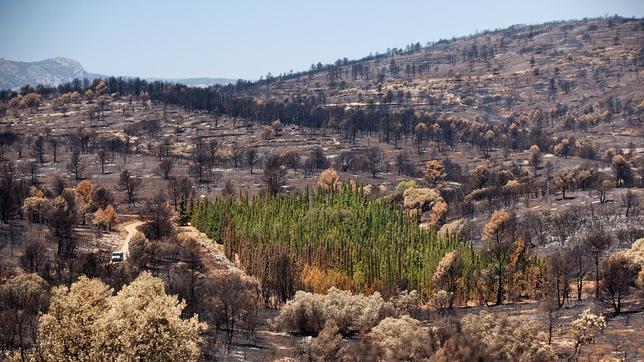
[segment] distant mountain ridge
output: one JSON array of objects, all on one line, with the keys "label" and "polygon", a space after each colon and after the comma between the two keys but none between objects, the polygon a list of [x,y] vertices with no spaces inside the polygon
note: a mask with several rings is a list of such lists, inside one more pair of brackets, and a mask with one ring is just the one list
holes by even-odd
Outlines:
[{"label": "distant mountain ridge", "polygon": [[26,84],[34,86],[38,84],[49,85],[57,85],[76,78],[87,78],[88,74],[84,69],[79,62],[68,58],[59,57],[33,62],[10,61],[0,57],[0,88],[9,89],[18,88]]},{"label": "distant mountain ridge", "polygon": [[[34,86],[38,84],[53,86],[68,82],[76,78],[81,79],[86,78],[90,80],[109,77],[106,75],[91,73],[87,72],[79,62],[69,58],[59,57],[32,62],[12,61],[0,57],[0,89],[16,89],[26,84]],[[178,79],[160,78],[144,78],[150,81],[164,81],[184,84],[195,87],[207,87],[213,85],[235,83],[238,79],[216,78],[201,77],[203,78],[182,78]],[[129,76],[124,76],[127,78],[134,78]]]}]

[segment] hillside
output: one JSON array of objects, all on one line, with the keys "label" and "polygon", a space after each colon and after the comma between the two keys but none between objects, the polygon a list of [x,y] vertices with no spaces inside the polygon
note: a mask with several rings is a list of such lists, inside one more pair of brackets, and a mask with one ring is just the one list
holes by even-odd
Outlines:
[{"label": "hillside", "polygon": [[326,105],[346,105],[354,108],[377,105],[392,109],[407,109],[445,111],[469,119],[477,115],[484,120],[500,120],[516,111],[540,109],[547,111],[559,104],[566,105],[575,111],[613,97],[621,98],[625,107],[632,103],[632,99],[641,99],[642,91],[639,74],[644,64],[644,21],[639,19],[611,18],[554,22],[538,25],[516,25],[503,30],[487,31],[475,35],[432,43],[426,45],[412,44],[405,49],[393,49],[384,54],[368,57],[358,61],[338,60],[334,64],[313,66],[311,71],[265,79],[251,86],[242,93],[257,97],[283,99],[306,96]]},{"label": "hillside", "polygon": [[[0,359],[48,360],[335,361],[580,361],[644,360],[644,266],[640,257],[644,241],[644,128],[644,95],[638,78],[644,64],[644,20],[609,18],[512,27],[422,46],[416,44],[359,60],[315,65],[311,71],[248,82],[207,86],[208,79],[172,80],[112,77],[0,91],[0,327]],[[62,59],[57,67],[74,64],[81,65]]]}]

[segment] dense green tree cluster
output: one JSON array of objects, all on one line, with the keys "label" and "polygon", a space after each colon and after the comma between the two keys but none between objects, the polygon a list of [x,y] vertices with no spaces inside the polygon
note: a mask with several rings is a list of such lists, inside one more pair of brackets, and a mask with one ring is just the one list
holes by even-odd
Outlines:
[{"label": "dense green tree cluster", "polygon": [[230,198],[203,201],[195,206],[191,223],[215,240],[224,244],[227,256],[233,260],[237,256],[246,270],[260,279],[263,285],[283,301],[291,297],[297,288],[307,287],[301,283],[301,271],[311,266],[324,270],[342,273],[355,282],[355,288],[362,291],[377,290],[390,295],[398,289],[418,289],[425,296],[429,295],[432,276],[440,260],[447,252],[458,249],[463,256],[465,273],[464,286],[469,283],[469,276],[480,267],[481,260],[474,250],[454,235],[439,237],[434,230],[421,230],[414,219],[408,216],[402,208],[382,199],[368,199],[361,190],[346,185],[337,190],[329,192],[324,190],[272,197],[267,196],[234,200]]}]

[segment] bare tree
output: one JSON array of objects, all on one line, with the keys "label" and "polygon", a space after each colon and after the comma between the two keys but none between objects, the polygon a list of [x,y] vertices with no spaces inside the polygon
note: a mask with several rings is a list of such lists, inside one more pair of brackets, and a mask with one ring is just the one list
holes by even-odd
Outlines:
[{"label": "bare tree", "polygon": [[396,169],[398,175],[415,176],[416,172],[416,167],[411,161],[409,152],[405,150],[397,153],[394,160]]},{"label": "bare tree", "polygon": [[47,221],[48,225],[54,236],[58,238],[58,255],[74,255],[76,244],[72,237],[72,229],[74,224],[77,219],[77,212],[74,194],[71,192],[66,192],[52,200],[46,213]]},{"label": "bare tree", "polygon": [[309,157],[306,157],[302,162],[302,171],[304,178],[308,178],[314,172],[315,168],[315,163],[313,159]]},{"label": "bare tree", "polygon": [[75,180],[80,180],[82,177],[82,172],[86,169],[78,150],[73,150],[70,156],[70,159],[67,165],[67,169],[70,173],[74,175]]},{"label": "bare tree", "polygon": [[242,148],[234,146],[231,151],[231,158],[233,162],[233,167],[236,168],[240,167],[241,164],[244,158],[244,151]]},{"label": "bare tree", "polygon": [[253,173],[253,169],[254,165],[258,162],[259,156],[257,150],[254,148],[250,148],[245,151],[244,155],[244,159],[245,159],[247,164],[250,168],[250,171],[252,175]]},{"label": "bare tree", "polygon": [[588,271],[588,258],[583,241],[578,241],[570,250],[569,254],[569,258],[572,262],[573,271],[573,275],[575,280],[577,296],[577,300],[580,301],[582,300],[582,296],[583,284],[585,278]]},{"label": "bare tree", "polygon": [[378,172],[382,170],[384,162],[384,155],[382,150],[377,146],[371,146],[365,151],[365,155],[368,162],[369,168],[373,177],[375,178]]},{"label": "bare tree", "polygon": [[209,161],[209,156],[207,152],[200,147],[197,147],[192,153],[192,160],[191,171],[192,175],[196,178],[199,183],[203,182],[205,179],[207,168]]},{"label": "bare tree", "polygon": [[46,161],[45,158],[45,138],[42,136],[37,136],[33,141],[31,147],[31,153],[32,157],[36,158],[41,164],[42,165]]},{"label": "bare tree", "polygon": [[34,161],[30,161],[23,165],[23,168],[24,166],[23,172],[28,175],[29,175],[30,179],[32,185],[36,185],[39,183],[38,182],[37,178],[40,167],[38,163]]},{"label": "bare tree", "polygon": [[128,199],[128,203],[135,205],[135,196],[137,191],[142,184],[142,178],[132,175],[128,169],[122,171],[120,175],[118,184],[122,191],[126,192]]},{"label": "bare tree", "polygon": [[49,146],[52,152],[53,160],[54,163],[57,162],[57,150],[59,145],[59,141],[58,138],[51,136],[50,135],[47,139]]},{"label": "bare tree", "polygon": [[17,139],[13,146],[18,156],[18,159],[22,159],[23,151],[25,144],[28,144],[32,141],[27,137],[23,139]]},{"label": "bare tree", "polygon": [[153,240],[158,240],[170,234],[173,230],[172,215],[172,210],[168,204],[165,197],[162,192],[158,192],[154,197],[146,202],[144,213],[152,232],[150,236]]},{"label": "bare tree", "polygon": [[629,190],[621,196],[621,202],[625,210],[625,217],[633,216],[638,214],[639,208],[639,198],[633,191]]},{"label": "bare tree", "polygon": [[634,291],[636,279],[640,270],[640,266],[636,264],[628,257],[623,254],[613,254],[602,263],[601,271],[600,288],[602,300],[613,307],[616,313],[621,313],[622,300]]},{"label": "bare tree", "polygon": [[287,171],[284,165],[283,165],[281,157],[278,155],[269,155],[264,164],[264,172],[263,176],[269,192],[273,195],[277,194],[281,191],[281,187],[286,183],[286,175]]},{"label": "bare tree", "polygon": [[309,158],[311,159],[314,164],[317,171],[322,170],[328,168],[328,160],[322,148],[318,146],[311,150]]},{"label": "bare tree", "polygon": [[561,311],[561,307],[559,304],[557,296],[549,289],[544,290],[544,295],[540,303],[540,308],[543,314],[543,318],[547,328],[548,332],[548,345],[552,344],[552,339],[554,330],[560,322],[562,314]]},{"label": "bare tree", "polygon": [[553,299],[546,302],[550,303],[553,301],[556,302],[556,307],[561,308],[570,295],[570,287],[573,271],[573,266],[570,262],[569,254],[559,251],[549,256],[547,260],[546,269],[544,275],[544,284],[543,289],[544,295],[544,299]]},{"label": "bare tree", "polygon": [[105,165],[110,161],[111,157],[111,153],[104,149],[102,149],[97,152],[97,160],[99,161],[101,168],[101,174],[105,174]]},{"label": "bare tree", "polygon": [[180,176],[170,180],[167,187],[168,193],[173,203],[174,208],[175,212],[180,207],[185,210],[189,197],[192,191],[193,181],[188,177],[184,176]]},{"label": "bare tree", "polygon": [[217,161],[218,151],[221,149],[222,145],[219,141],[215,139],[211,139],[208,144],[208,148],[210,163],[210,167],[214,169],[215,163],[216,159]]},{"label": "bare tree", "polygon": [[600,294],[600,290],[599,286],[600,278],[600,260],[604,252],[611,245],[611,237],[601,226],[597,225],[598,226],[592,226],[591,229],[584,239],[584,246],[587,253],[592,257],[595,269],[595,298],[599,300]]},{"label": "bare tree", "polygon": [[257,288],[256,284],[241,278],[237,273],[230,273],[221,281],[217,283],[213,283],[209,288],[212,295],[210,302],[211,308],[208,309],[214,314],[211,318],[220,322],[226,335],[226,341],[229,347],[232,343],[236,327],[239,328],[239,325],[250,332],[254,329],[252,322],[256,316],[256,302]]},{"label": "bare tree", "polygon": [[158,166],[160,171],[164,178],[164,179],[168,179],[170,173],[174,165],[174,162],[169,158],[165,158],[160,161]]},{"label": "bare tree", "polygon": [[0,220],[8,224],[10,220],[15,212],[19,209],[22,202],[20,198],[18,190],[19,184],[16,178],[16,171],[12,162],[8,162],[0,165]]}]

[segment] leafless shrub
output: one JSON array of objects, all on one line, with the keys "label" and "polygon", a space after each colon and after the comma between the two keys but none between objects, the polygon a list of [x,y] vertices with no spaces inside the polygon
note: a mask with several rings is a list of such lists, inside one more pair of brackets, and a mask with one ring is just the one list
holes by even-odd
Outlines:
[{"label": "leafless shrub", "polygon": [[485,311],[478,314],[471,314],[464,317],[461,322],[463,333],[474,339],[480,340],[485,345],[487,350],[495,360],[515,360],[548,361],[554,359],[553,351],[549,346],[538,339],[539,324],[534,320],[528,317],[502,317]]},{"label": "leafless shrub", "polygon": [[279,316],[272,321],[274,326],[282,330],[302,335],[310,335],[317,336],[324,327],[325,323],[329,320],[333,320],[337,323],[340,333],[347,335],[357,332],[368,331],[385,317],[393,314],[393,308],[391,303],[385,302],[381,295],[376,292],[370,296],[354,295],[348,291],[343,291],[336,288],[331,288],[326,295],[309,293],[302,291],[297,292],[294,299],[289,301],[282,309]]},{"label": "leafless shrub", "polygon": [[379,356],[384,360],[420,360],[431,357],[436,347],[436,342],[430,329],[424,326],[417,320],[406,315],[399,318],[388,317],[381,321],[369,334],[375,347]]}]

